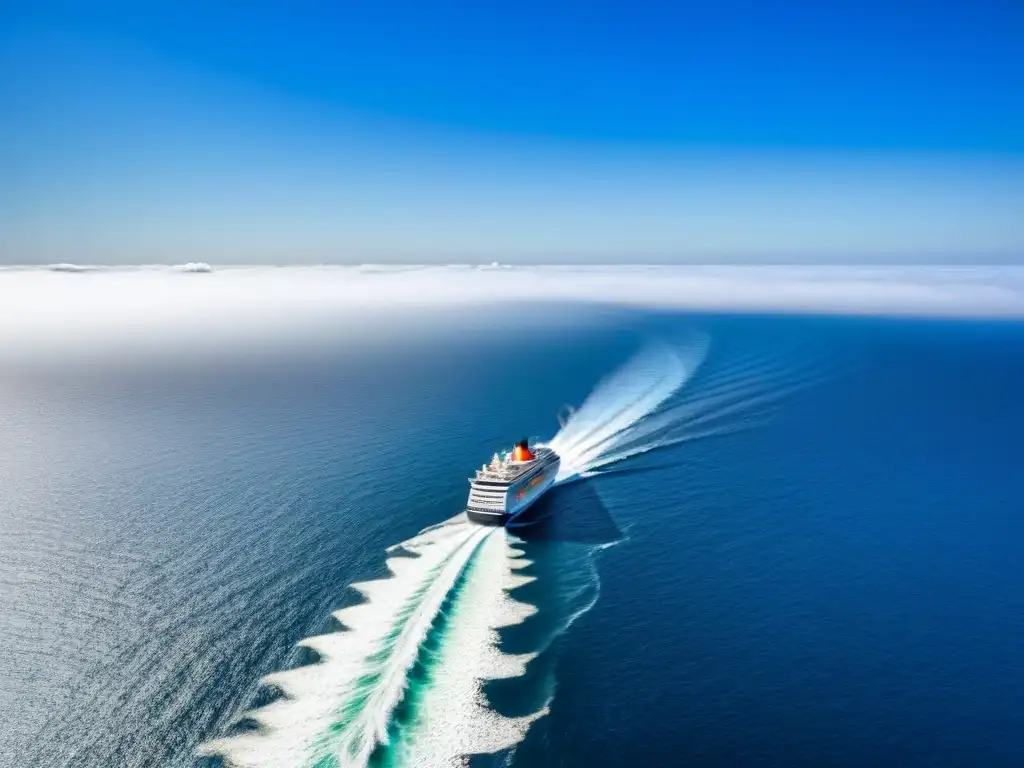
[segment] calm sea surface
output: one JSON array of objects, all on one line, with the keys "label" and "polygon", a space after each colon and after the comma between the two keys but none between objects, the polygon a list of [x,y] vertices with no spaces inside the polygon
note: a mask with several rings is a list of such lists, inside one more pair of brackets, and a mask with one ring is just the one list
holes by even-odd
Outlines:
[{"label": "calm sea surface", "polygon": [[[240,715],[276,695],[258,683],[267,674],[318,659],[296,642],[340,629],[330,612],[361,601],[348,585],[388,576],[385,550],[460,512],[472,469],[522,436],[552,437],[561,405],[579,405],[649,339],[680,349],[688,372],[679,390],[641,419],[652,427],[621,461],[593,461],[595,476],[557,486],[536,509],[537,523],[507,542],[486,536],[448,587],[426,586],[389,613],[386,588],[368,598],[382,621],[426,621],[422,635],[403,630],[377,652],[384,675],[363,682],[396,748],[374,751],[371,764],[423,763],[429,732],[465,722],[467,751],[502,746],[497,757],[474,757],[473,765],[554,766],[944,766],[1024,764],[1024,585],[1020,554],[1024,545],[1024,324],[1006,323],[586,313],[564,313],[512,333],[477,328],[476,318],[402,343],[335,347],[205,364],[0,374],[0,766],[194,766],[202,743],[254,730]],[[522,559],[519,585],[509,593],[523,610],[496,634],[495,663],[521,658],[516,674],[482,684],[487,708],[462,711],[455,681],[473,682],[492,663],[471,628],[499,624],[478,604],[510,551]],[[639,394],[625,387],[606,396],[607,423]],[[591,436],[597,453],[614,460],[616,439],[601,445],[599,416]],[[338,722],[363,716],[338,699]],[[396,703],[375,692],[398,681]]]}]

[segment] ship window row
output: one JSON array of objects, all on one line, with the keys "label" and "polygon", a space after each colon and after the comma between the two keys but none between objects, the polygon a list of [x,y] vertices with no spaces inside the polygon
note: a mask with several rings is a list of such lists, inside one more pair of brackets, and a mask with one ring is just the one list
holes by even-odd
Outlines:
[{"label": "ship window row", "polygon": [[505,509],[504,505],[493,505],[477,503],[471,503],[466,506],[470,509],[474,509],[482,511],[492,511],[503,512]]},{"label": "ship window row", "polygon": [[481,498],[471,496],[469,499],[470,504],[482,504],[488,507],[505,507],[505,499],[479,499]]},{"label": "ship window row", "polygon": [[489,499],[484,496],[472,496],[468,498],[472,502],[478,502],[481,504],[505,504],[505,498],[503,497],[500,499]]},{"label": "ship window row", "polygon": [[471,493],[472,496],[480,498],[497,499],[502,499],[506,496],[505,492],[482,492],[478,490],[474,489]]},{"label": "ship window row", "polygon": [[478,500],[483,502],[494,503],[503,503],[505,499],[505,495],[497,496],[485,496],[477,494],[471,494],[469,499]]},{"label": "ship window row", "polygon": [[470,505],[467,509],[470,511],[473,511],[486,514],[503,514],[505,510],[501,509],[493,509]]}]

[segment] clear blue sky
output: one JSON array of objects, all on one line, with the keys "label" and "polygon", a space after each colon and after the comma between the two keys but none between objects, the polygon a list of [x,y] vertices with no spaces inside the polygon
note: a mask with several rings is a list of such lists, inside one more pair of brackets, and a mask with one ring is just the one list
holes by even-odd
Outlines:
[{"label": "clear blue sky", "polygon": [[670,2],[362,3],[53,3],[0,4],[0,260],[6,263],[208,261],[216,262],[389,261],[623,261],[1007,259],[1024,257],[1024,6],[1019,2]]}]

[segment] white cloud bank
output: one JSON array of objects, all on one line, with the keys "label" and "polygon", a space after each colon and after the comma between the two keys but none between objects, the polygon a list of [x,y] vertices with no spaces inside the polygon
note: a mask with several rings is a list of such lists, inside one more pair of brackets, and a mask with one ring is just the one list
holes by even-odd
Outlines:
[{"label": "white cloud bank", "polygon": [[[526,301],[563,304],[577,302],[660,309],[968,317],[1024,317],[1024,267],[805,267],[785,266],[527,267],[485,268],[462,266],[410,267],[254,267],[211,270],[207,264],[182,267],[60,269],[46,268],[0,268],[0,356],[71,354],[74,350],[223,342],[228,340],[290,338],[314,329],[324,334],[358,332],[369,321],[400,320],[414,310]],[[211,271],[198,281],[181,272]]]},{"label": "white cloud bank", "polygon": [[176,271],[184,273],[209,273],[213,271],[212,267],[208,264],[204,262],[189,262],[182,265],[177,265],[171,268]]}]

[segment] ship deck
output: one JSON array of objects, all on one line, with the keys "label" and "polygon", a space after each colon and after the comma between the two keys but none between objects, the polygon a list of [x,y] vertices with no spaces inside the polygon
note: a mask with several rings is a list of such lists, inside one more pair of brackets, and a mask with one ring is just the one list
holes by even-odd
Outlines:
[{"label": "ship deck", "polygon": [[477,470],[475,475],[469,482],[476,482],[500,484],[509,484],[529,474],[534,470],[547,466],[557,457],[553,450],[545,447],[536,449],[535,459],[527,462],[512,462],[504,463],[495,468],[489,465]]}]

